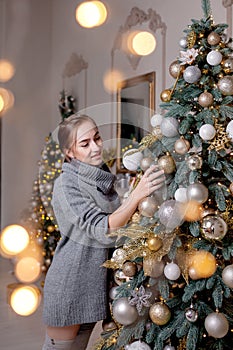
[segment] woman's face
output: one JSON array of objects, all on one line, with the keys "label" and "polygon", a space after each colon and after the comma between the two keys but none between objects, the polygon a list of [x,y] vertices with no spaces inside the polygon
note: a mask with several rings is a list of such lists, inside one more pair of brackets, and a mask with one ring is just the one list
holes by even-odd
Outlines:
[{"label": "woman's face", "polygon": [[97,127],[90,121],[84,121],[78,128],[78,129],[74,143],[71,149],[67,153],[68,157],[74,158],[88,164],[96,166],[100,165],[102,161],[102,155],[103,143],[101,138]]}]

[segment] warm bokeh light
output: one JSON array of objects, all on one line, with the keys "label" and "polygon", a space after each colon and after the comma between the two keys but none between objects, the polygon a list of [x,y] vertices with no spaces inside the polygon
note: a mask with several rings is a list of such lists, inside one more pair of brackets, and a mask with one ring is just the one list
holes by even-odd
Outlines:
[{"label": "warm bokeh light", "polygon": [[41,264],[33,257],[28,256],[30,257],[25,257],[21,259],[16,263],[15,268],[15,275],[18,280],[25,283],[30,283],[34,282],[39,279],[39,278],[41,274]]},{"label": "warm bokeh light", "polygon": [[35,312],[40,304],[41,298],[41,294],[39,289],[35,286],[23,286],[16,288],[12,293],[10,299],[10,304],[13,310],[18,314],[22,316],[28,316]]},{"label": "warm bokeh light", "polygon": [[80,4],[76,9],[76,19],[78,23],[82,26],[86,28],[91,28],[96,27],[101,25],[106,21],[107,15],[107,11],[105,5],[100,1],[85,1]]},{"label": "warm bokeh light", "polygon": [[14,103],[14,96],[12,92],[11,91],[4,88],[0,88],[0,113],[3,114],[8,110],[13,107]]},{"label": "warm bokeh light", "polygon": [[129,49],[131,53],[142,56],[145,56],[150,54],[155,50],[156,46],[156,41],[154,36],[152,33],[145,31],[136,31],[138,32],[131,33],[128,38],[128,42],[127,44]]},{"label": "warm bokeh light", "polygon": [[2,232],[0,238],[0,240],[1,250],[8,255],[16,255],[18,254],[26,248],[29,243],[29,237],[28,233],[25,228],[19,225],[10,225],[6,227],[5,227]]},{"label": "warm bokeh light", "polygon": [[28,245],[22,252],[17,255],[17,259],[19,260],[26,257],[30,257],[35,259],[35,260],[41,264],[42,263],[44,258],[43,255],[43,251],[42,247],[37,244],[34,240],[30,240],[29,244]]},{"label": "warm bokeh light", "polygon": [[15,69],[11,62],[7,60],[3,59],[0,59],[0,82],[6,82],[10,80],[14,75],[15,71]]},{"label": "warm bokeh light", "polygon": [[124,80],[124,78],[123,73],[117,70],[110,70],[105,73],[103,78],[103,82],[105,90],[110,93],[113,93],[117,91],[117,85],[120,81]]}]

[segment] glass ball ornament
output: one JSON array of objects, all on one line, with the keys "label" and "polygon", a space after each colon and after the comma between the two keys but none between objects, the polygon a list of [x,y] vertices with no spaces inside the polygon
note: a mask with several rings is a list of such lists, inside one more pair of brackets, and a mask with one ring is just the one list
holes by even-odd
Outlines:
[{"label": "glass ball ornament", "polygon": [[175,171],[176,167],[175,161],[171,155],[163,155],[165,156],[161,156],[158,160],[158,164],[160,169],[163,169],[165,174],[171,174]]},{"label": "glass ball ornament", "polygon": [[126,260],[127,256],[127,255],[126,251],[122,248],[119,248],[115,249],[112,255],[112,259],[116,262],[120,264],[124,262]]},{"label": "glass ball ornament", "polygon": [[117,287],[119,286],[113,286],[109,291],[109,296],[111,300],[114,300],[116,297],[118,293]]},{"label": "glass ball ornament", "polygon": [[152,127],[155,127],[160,126],[163,119],[163,116],[159,114],[156,114],[152,116],[150,122]]},{"label": "glass ball ornament", "polygon": [[226,74],[232,73],[233,71],[233,57],[229,57],[223,61],[222,64],[223,69]]},{"label": "glass ball ornament", "polygon": [[206,318],[204,324],[205,328],[208,333],[208,335],[213,337],[216,338],[222,338],[228,333],[229,329],[229,325],[228,321],[223,313],[217,312],[212,312],[214,313],[210,313]]},{"label": "glass ball ornament", "polygon": [[145,276],[149,276],[153,278],[157,278],[161,276],[163,273],[165,264],[163,260],[159,261],[153,258],[144,258],[143,261],[143,266],[144,274]]},{"label": "glass ball ornament", "polygon": [[189,268],[188,271],[189,275],[191,279],[196,280],[202,278],[207,278],[212,276],[215,272],[217,268],[216,260],[214,256],[214,255],[207,251],[203,250],[199,250],[194,252],[189,256],[188,263]]},{"label": "glass ball ornament", "polygon": [[164,274],[167,279],[172,280],[177,280],[180,276],[181,272],[179,266],[176,264],[172,262],[170,263],[169,263],[165,266],[164,270]]},{"label": "glass ball ornament", "polygon": [[196,66],[189,66],[184,70],[183,75],[183,77],[186,82],[191,84],[196,82],[200,79],[201,75],[201,70]]},{"label": "glass ball ornament", "polygon": [[149,157],[145,157],[144,159],[143,157],[140,163],[140,167],[144,172],[153,164],[154,160],[153,158]]},{"label": "glass ball ornament", "polygon": [[220,64],[222,60],[222,55],[219,51],[213,50],[211,51],[210,51],[207,55],[206,59],[208,64],[210,64],[212,66],[216,66]]},{"label": "glass ball ornament", "polygon": [[185,310],[185,316],[188,321],[192,323],[196,322],[198,318],[198,313],[196,309],[193,309],[195,308],[191,305],[190,307]]},{"label": "glass ball ornament", "polygon": [[167,324],[169,321],[171,317],[171,313],[170,310],[166,304],[161,302],[157,302],[150,307],[149,311],[149,315],[153,323],[154,323],[161,326]]},{"label": "glass ball ornament", "polygon": [[139,202],[138,207],[139,212],[142,216],[149,217],[153,217],[158,208],[158,204],[157,200],[153,197],[146,197]]},{"label": "glass ball ornament", "polygon": [[224,219],[217,215],[207,215],[207,216],[203,218],[201,225],[201,232],[204,237],[208,239],[211,239],[220,240],[225,237],[228,228],[226,223],[224,220]]},{"label": "glass ball ornament", "polygon": [[184,138],[180,138],[177,140],[176,141],[174,145],[174,148],[176,153],[182,155],[186,154],[189,150],[190,149],[190,145],[189,141]]},{"label": "glass ball ornament", "polygon": [[226,128],[226,131],[229,137],[233,142],[233,120],[229,122]]},{"label": "glass ball ornament", "polygon": [[199,134],[201,138],[205,141],[207,141],[211,140],[215,137],[216,133],[216,130],[213,125],[209,124],[205,124],[201,126],[199,130]]},{"label": "glass ball ornament", "polygon": [[203,203],[207,201],[208,197],[208,188],[204,185],[201,183],[193,183],[187,187],[187,196],[188,200],[192,200],[197,202],[199,203]]},{"label": "glass ball ornament", "polygon": [[164,136],[170,138],[170,137],[174,137],[178,135],[179,134],[178,130],[179,126],[179,124],[178,120],[172,117],[167,117],[163,119],[160,126],[161,131]]},{"label": "glass ball ornament", "polygon": [[129,261],[127,261],[123,264],[122,269],[122,270],[125,276],[130,277],[134,277],[137,272],[137,267],[136,263]]},{"label": "glass ball ornament", "polygon": [[223,269],[222,274],[222,279],[226,286],[230,287],[228,288],[233,288],[233,264],[227,266]]},{"label": "glass ball ornament", "polygon": [[117,327],[116,323],[112,320],[109,321],[105,320],[102,323],[102,327],[103,331],[111,331],[117,329]]},{"label": "glass ball ornament", "polygon": [[200,105],[200,106],[204,107],[208,107],[212,105],[214,101],[214,99],[212,94],[206,91],[206,92],[201,93],[198,98],[198,102]]},{"label": "glass ball ornament", "polygon": [[214,32],[212,32],[208,35],[207,40],[208,44],[213,46],[218,45],[221,40],[221,38],[219,34],[213,31]]},{"label": "glass ball ornament", "polygon": [[167,89],[166,89],[162,91],[160,95],[160,99],[164,102],[169,102],[171,99],[171,90]]},{"label": "glass ball ornament", "polygon": [[186,161],[187,164],[190,170],[194,170],[201,169],[203,162],[202,158],[199,155],[195,154],[190,156],[189,156]]},{"label": "glass ball ornament", "polygon": [[179,202],[184,203],[188,202],[187,193],[187,188],[186,188],[181,187],[177,189],[174,195],[175,200]]},{"label": "glass ball ornament", "polygon": [[168,200],[161,204],[161,205],[158,212],[158,216],[160,221],[168,230],[172,230],[181,224],[182,220],[182,218],[180,214],[180,205],[177,201],[170,199],[172,200]]},{"label": "glass ball ornament", "polygon": [[163,246],[163,242],[161,238],[157,236],[152,237],[148,238],[146,242],[148,247],[151,251],[157,251]]},{"label": "glass ball ornament", "polygon": [[129,277],[125,276],[125,275],[122,270],[119,270],[119,269],[115,271],[114,274],[113,279],[114,277],[114,282],[119,286],[126,282],[128,279],[129,281]]},{"label": "glass ball ornament", "polygon": [[220,91],[224,96],[228,96],[233,95],[233,76],[232,76],[226,75],[228,76],[225,76],[219,80],[217,85]]},{"label": "glass ball ornament", "polygon": [[166,345],[163,349],[164,350],[176,350],[174,346],[170,345]]},{"label": "glass ball ornament", "polygon": [[151,350],[151,347],[147,344],[144,342],[140,340],[136,341],[134,341],[134,342],[130,344],[125,346],[125,350]]},{"label": "glass ball ornament", "polygon": [[180,72],[182,72],[184,70],[183,66],[180,65],[179,61],[175,60],[177,61],[173,61],[170,65],[169,68],[169,72],[171,76],[175,79],[179,76]]},{"label": "glass ball ornament", "polygon": [[184,49],[187,48],[187,44],[188,45],[186,37],[182,37],[179,41],[179,43],[180,47]]},{"label": "glass ball ornament", "polygon": [[125,168],[130,171],[135,171],[140,167],[140,163],[143,157],[143,154],[139,151],[136,149],[135,149],[131,148],[133,149],[128,150],[124,153],[122,161]]},{"label": "glass ball ornament", "polygon": [[128,298],[124,297],[117,299],[114,303],[112,309],[114,319],[119,323],[125,326],[129,325],[133,323],[137,320],[138,316],[138,313],[136,307],[129,304]]}]

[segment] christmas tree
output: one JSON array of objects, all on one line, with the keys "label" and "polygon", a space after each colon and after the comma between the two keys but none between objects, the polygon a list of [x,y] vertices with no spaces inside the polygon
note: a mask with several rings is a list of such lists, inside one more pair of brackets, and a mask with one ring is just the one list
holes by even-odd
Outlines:
[{"label": "christmas tree", "polygon": [[[112,319],[104,321],[101,341],[96,345],[96,349],[107,350],[125,349],[130,350],[188,350],[203,349],[232,350],[233,330],[233,182],[233,57],[232,40],[225,35],[226,24],[214,24],[209,0],[202,0],[203,16],[202,20],[195,20],[184,30],[185,36],[180,41],[181,50],[178,58],[169,66],[169,71],[175,81],[174,86],[161,92],[161,108],[163,113],[154,115],[150,120],[154,131],[142,140],[137,151],[128,154],[128,159],[138,160],[138,172],[136,184],[142,174],[155,161],[166,173],[166,187],[141,201],[129,224],[113,233],[118,236],[118,244],[110,260],[105,262],[104,266],[113,270],[110,288],[111,309]],[[135,156],[136,152],[141,153],[141,157]]]}]

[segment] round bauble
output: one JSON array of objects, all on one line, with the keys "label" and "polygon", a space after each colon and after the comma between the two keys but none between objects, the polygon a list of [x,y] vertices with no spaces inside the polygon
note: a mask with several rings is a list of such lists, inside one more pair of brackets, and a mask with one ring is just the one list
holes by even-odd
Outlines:
[{"label": "round bauble", "polygon": [[140,163],[140,167],[144,172],[153,164],[154,160],[154,159],[150,157],[146,157],[142,159]]},{"label": "round bauble", "polygon": [[127,345],[123,348],[125,348],[125,350],[151,350],[151,347],[144,342],[140,341],[142,340],[137,340],[139,341],[136,341],[130,344],[131,345]]},{"label": "round bauble", "polygon": [[197,310],[196,310],[192,307],[190,307],[186,309],[185,312],[185,316],[188,321],[192,323],[196,322],[198,318],[198,314]]},{"label": "round bauble", "polygon": [[206,58],[209,65],[210,64],[211,66],[215,66],[220,64],[222,60],[222,54],[218,51],[213,50],[208,53]]},{"label": "round bauble", "polygon": [[175,118],[171,117],[167,117],[162,120],[160,127],[162,134],[166,137],[174,137],[178,135],[179,134],[178,130],[179,126],[179,122]]},{"label": "round bauble", "polygon": [[102,327],[103,331],[111,331],[117,329],[117,325],[116,324],[113,320],[109,321],[104,320],[102,323]]},{"label": "round bauble", "polygon": [[159,261],[158,261],[153,258],[144,258],[143,261],[143,266],[144,274],[145,276],[149,276],[153,278],[157,278],[163,274],[163,272],[165,264],[163,260]]},{"label": "round bauble", "polygon": [[158,203],[154,197],[146,197],[139,202],[138,207],[139,213],[143,216],[148,217],[152,217],[155,213],[158,208]]},{"label": "round bauble", "polygon": [[183,75],[183,77],[186,82],[191,84],[196,82],[200,79],[201,75],[201,70],[196,66],[189,66],[184,70]]},{"label": "round bauble", "polygon": [[129,278],[126,276],[124,274],[122,270],[117,270],[115,271],[114,272],[114,280],[115,282],[118,286],[121,285],[126,282]]},{"label": "round bauble", "polygon": [[182,155],[186,154],[189,150],[190,149],[190,145],[189,141],[183,138],[181,138],[177,140],[176,141],[174,145],[174,148],[176,153]]},{"label": "round bauble", "polygon": [[189,258],[188,264],[189,268],[189,275],[192,279],[197,280],[195,279],[206,278],[211,277],[215,272],[217,268],[216,260],[214,256],[209,252],[204,250],[198,250],[200,251],[193,252],[193,253]]},{"label": "round bauble", "polygon": [[160,126],[161,123],[163,119],[163,116],[159,114],[156,114],[152,116],[150,122],[152,127],[155,127]]},{"label": "round bauble", "polygon": [[131,306],[129,303],[128,298],[124,297],[118,299],[114,302],[112,310],[114,319],[119,323],[125,326],[133,323],[137,320],[138,316],[137,310],[135,306]]},{"label": "round bauble", "polygon": [[233,288],[233,264],[227,266],[223,269],[222,273],[222,277],[223,281],[229,288]]},{"label": "round bauble", "polygon": [[125,168],[130,171],[135,171],[140,167],[140,163],[143,157],[143,154],[139,151],[136,149],[130,149],[124,153],[122,161]]},{"label": "round bauble", "polygon": [[201,232],[205,238],[210,239],[221,240],[226,235],[227,231],[227,225],[225,221],[220,216],[216,215],[207,215],[207,216],[203,218],[201,225]]},{"label": "round bauble", "polygon": [[112,255],[113,260],[118,263],[120,264],[124,262],[126,260],[127,256],[127,255],[126,251],[122,248],[119,248],[115,249]]},{"label": "round bauble", "polygon": [[109,291],[109,295],[110,299],[114,300],[116,297],[118,293],[118,289],[117,291],[118,286],[116,286],[112,287]]},{"label": "round bauble", "polygon": [[180,213],[180,204],[174,200],[167,200],[161,205],[158,212],[158,216],[160,221],[168,230],[172,230],[181,224],[182,220]]},{"label": "round bauble", "polygon": [[199,134],[201,138],[205,141],[207,141],[211,140],[215,137],[216,133],[216,130],[213,125],[209,124],[205,124],[201,126],[199,130]]},{"label": "round bauble", "polygon": [[197,201],[195,202],[204,203],[208,198],[208,188],[201,183],[196,183],[189,185],[187,188],[187,196],[188,200]]},{"label": "round bauble", "polygon": [[180,207],[180,211],[181,215],[184,219],[186,221],[192,222],[193,221],[199,221],[202,217],[202,213],[203,209],[199,202],[197,202],[192,200],[190,201],[185,202],[187,203],[182,203]]},{"label": "round bauble", "polygon": [[163,303],[159,302],[152,305],[149,310],[149,315],[153,323],[157,324],[158,325],[164,325],[168,323],[171,317],[171,313],[167,305]]},{"label": "round bauble", "polygon": [[152,133],[153,135],[157,137],[157,139],[161,139],[163,136],[161,132],[160,126],[157,126],[153,128]]},{"label": "round bauble", "polygon": [[225,76],[219,80],[217,85],[220,91],[224,96],[228,96],[233,95],[233,76]]},{"label": "round bauble", "polygon": [[214,313],[211,313],[206,317],[205,322],[204,324],[207,332],[208,332],[209,336],[211,336],[215,338],[223,338],[228,332],[229,328],[229,324],[224,314],[222,313],[216,312],[212,312]]},{"label": "round bauble", "polygon": [[122,267],[122,270],[125,276],[130,277],[134,277],[137,272],[137,267],[136,263],[128,261],[124,263]]},{"label": "round bauble", "polygon": [[166,345],[163,349],[164,350],[176,350],[174,346],[170,345]]},{"label": "round bauble", "polygon": [[166,89],[162,91],[160,95],[160,99],[164,102],[169,102],[171,99],[171,90],[167,89]]},{"label": "round bauble", "polygon": [[174,159],[169,155],[163,155],[165,156],[161,156],[158,160],[158,164],[160,168],[160,169],[164,170],[164,173],[167,174],[171,174],[175,171],[176,167],[176,165]]},{"label": "round bauble", "polygon": [[157,251],[163,246],[163,242],[161,238],[157,236],[153,236],[155,237],[148,238],[146,242],[147,242],[147,244],[148,248],[152,251]]},{"label": "round bauble", "polygon": [[201,169],[203,162],[202,158],[199,155],[195,154],[190,156],[189,156],[186,161],[187,164],[190,170],[194,170]]},{"label": "round bauble", "polygon": [[186,203],[188,201],[187,194],[187,188],[183,188],[181,187],[177,189],[174,195],[175,200],[182,203]]},{"label": "round bauble", "polygon": [[169,67],[169,72],[171,76],[175,79],[179,76],[180,72],[184,69],[183,68],[177,60],[173,62],[172,62]]},{"label": "round bauble", "polygon": [[187,46],[188,45],[186,37],[182,37],[179,41],[179,44],[181,48],[185,49]]},{"label": "round bauble", "polygon": [[172,262],[170,263],[169,263],[165,266],[164,270],[164,274],[167,279],[172,280],[177,280],[180,276],[181,272],[179,266],[176,264]]},{"label": "round bauble", "polygon": [[222,62],[222,66],[225,73],[228,74],[233,72],[233,57],[230,57],[226,59]]},{"label": "round bauble", "polygon": [[207,40],[208,44],[214,46],[218,44],[219,44],[219,43],[221,40],[221,38],[219,34],[215,32],[212,32],[208,35]]},{"label": "round bauble", "polygon": [[206,92],[201,93],[198,98],[198,103],[203,107],[208,107],[212,105],[214,101],[214,99],[212,94],[206,91]]},{"label": "round bauble", "polygon": [[229,122],[226,128],[226,131],[230,139],[233,141],[233,120]]}]

